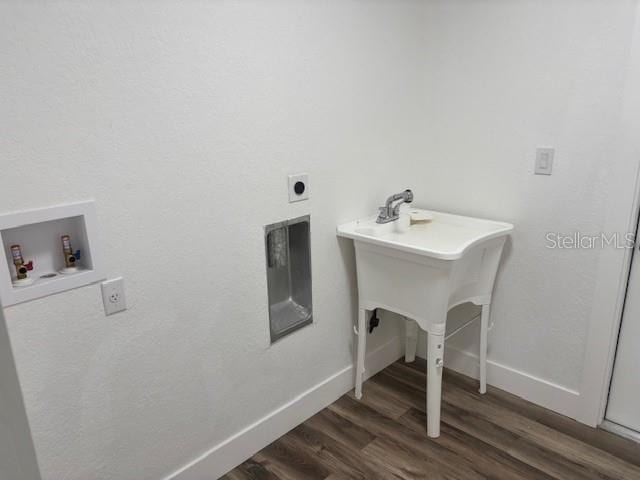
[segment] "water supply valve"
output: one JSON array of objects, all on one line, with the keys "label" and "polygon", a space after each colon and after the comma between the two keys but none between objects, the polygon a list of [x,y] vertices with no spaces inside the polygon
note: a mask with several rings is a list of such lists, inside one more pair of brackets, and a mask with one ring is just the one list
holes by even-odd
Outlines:
[{"label": "water supply valve", "polygon": [[71,244],[70,235],[62,235],[61,239],[65,263],[65,267],[67,270],[76,269],[76,263],[80,258],[80,250],[73,251]]},{"label": "water supply valve", "polygon": [[11,251],[13,260],[16,270],[16,278],[19,280],[26,280],[28,277],[27,272],[33,270],[34,266],[32,260],[26,263],[24,261],[20,245],[11,245]]}]

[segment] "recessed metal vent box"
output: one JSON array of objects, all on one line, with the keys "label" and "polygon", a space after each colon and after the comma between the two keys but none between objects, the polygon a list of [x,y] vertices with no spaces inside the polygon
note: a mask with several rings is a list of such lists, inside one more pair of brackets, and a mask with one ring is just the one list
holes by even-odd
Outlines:
[{"label": "recessed metal vent box", "polygon": [[270,334],[272,343],[281,338],[306,325],[312,323],[312,294],[310,236],[310,216],[302,217],[265,226],[265,244],[268,290]]}]

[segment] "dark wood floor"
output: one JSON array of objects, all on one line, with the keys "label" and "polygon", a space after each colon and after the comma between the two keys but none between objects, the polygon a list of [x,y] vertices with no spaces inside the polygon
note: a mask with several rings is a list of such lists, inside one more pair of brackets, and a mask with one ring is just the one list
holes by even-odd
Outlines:
[{"label": "dark wood floor", "polygon": [[445,370],[441,434],[436,440],[426,437],[424,363],[404,364],[400,360],[365,383],[363,400],[359,403],[350,393],[280,438],[225,476],[226,480],[249,479],[427,479],[586,479],[640,479],[640,445],[604,431],[590,428],[494,388],[482,396],[477,393],[477,381]]}]

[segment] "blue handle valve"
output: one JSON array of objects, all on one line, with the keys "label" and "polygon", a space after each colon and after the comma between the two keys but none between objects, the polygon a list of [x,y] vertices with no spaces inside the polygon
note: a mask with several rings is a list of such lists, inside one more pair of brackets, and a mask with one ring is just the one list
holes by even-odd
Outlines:
[{"label": "blue handle valve", "polygon": [[80,250],[76,250],[75,255],[74,253],[74,258],[75,256],[76,260],[80,260],[81,256],[81,252]]}]

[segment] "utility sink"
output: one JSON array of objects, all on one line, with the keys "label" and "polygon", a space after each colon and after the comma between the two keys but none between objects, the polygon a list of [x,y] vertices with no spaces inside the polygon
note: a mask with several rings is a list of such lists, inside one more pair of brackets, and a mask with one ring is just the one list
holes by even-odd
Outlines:
[{"label": "utility sink", "polygon": [[[486,392],[486,360],[488,324],[493,287],[505,240],[514,227],[507,223],[421,209],[410,208],[402,213],[398,219],[387,223],[377,223],[374,216],[341,225],[337,228],[337,236],[354,240],[357,273],[359,314],[356,332],[358,337],[356,369],[356,397],[361,398],[365,373],[366,325],[371,311],[380,308],[400,314],[407,319],[407,338],[405,358],[410,362],[415,356],[417,332],[416,324],[428,333],[427,386],[427,428],[429,436],[437,437],[439,433],[441,378],[444,361],[444,342],[448,310],[462,303],[471,302],[482,307],[480,349],[480,392]],[[416,218],[416,223],[410,224],[409,217]]]},{"label": "utility sink", "polygon": [[438,259],[449,260],[455,260],[460,258],[470,249],[479,243],[495,238],[503,237],[513,230],[513,225],[506,223],[420,209],[410,209],[403,214],[424,219],[406,227],[401,220],[383,224],[378,224],[375,217],[359,220],[339,226],[337,231],[339,236],[390,248]]}]

